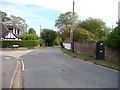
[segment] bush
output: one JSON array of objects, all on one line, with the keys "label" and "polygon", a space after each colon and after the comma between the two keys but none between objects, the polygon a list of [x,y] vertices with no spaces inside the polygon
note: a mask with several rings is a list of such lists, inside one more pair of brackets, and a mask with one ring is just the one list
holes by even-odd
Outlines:
[{"label": "bush", "polygon": [[0,41],[1,44],[2,42],[2,48],[10,48],[14,45],[16,44],[20,46],[18,47],[33,47],[38,45],[39,43],[39,41],[37,40],[27,40],[17,41],[3,40],[4,41]]},{"label": "bush", "polygon": [[59,37],[57,37],[54,42],[54,45],[60,45],[60,44],[62,41],[63,40]]},{"label": "bush", "polygon": [[105,42],[108,47],[114,50],[120,50],[120,26],[116,27],[108,36],[106,42]]},{"label": "bush", "polygon": [[74,39],[75,41],[88,40],[92,40],[93,34],[85,29],[83,28],[76,28],[74,31]]},{"label": "bush", "polygon": [[25,33],[23,34],[19,37],[23,40],[38,40],[38,35],[34,34],[27,34]]}]

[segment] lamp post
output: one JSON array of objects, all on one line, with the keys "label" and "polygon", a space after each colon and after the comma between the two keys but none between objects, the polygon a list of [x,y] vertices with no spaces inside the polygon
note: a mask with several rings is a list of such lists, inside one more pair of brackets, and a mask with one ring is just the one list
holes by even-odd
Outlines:
[{"label": "lamp post", "polygon": [[73,37],[74,33],[74,7],[75,3],[74,0],[73,1],[73,6],[72,19],[72,27],[70,32],[70,36],[71,46],[71,51],[74,52],[74,35]]}]

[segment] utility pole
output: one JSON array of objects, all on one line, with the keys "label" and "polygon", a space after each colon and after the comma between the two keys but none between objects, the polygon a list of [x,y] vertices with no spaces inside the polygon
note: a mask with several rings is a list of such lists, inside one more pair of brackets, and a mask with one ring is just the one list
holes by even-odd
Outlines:
[{"label": "utility pole", "polygon": [[74,52],[74,35],[73,37],[74,33],[74,7],[75,3],[74,0],[73,1],[73,6],[72,19],[72,28],[70,34],[71,47],[71,51]]},{"label": "utility pole", "polygon": [[40,38],[41,36],[41,24],[40,26]]},{"label": "utility pole", "polygon": [[40,26],[40,48],[41,46],[41,24]]}]

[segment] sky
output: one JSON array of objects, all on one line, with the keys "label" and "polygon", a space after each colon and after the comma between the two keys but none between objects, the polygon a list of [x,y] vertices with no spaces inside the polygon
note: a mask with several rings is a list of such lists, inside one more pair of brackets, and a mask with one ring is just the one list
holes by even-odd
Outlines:
[{"label": "sky", "polygon": [[[41,29],[45,29],[47,28],[52,29],[57,31],[59,29],[55,28],[55,20],[59,17],[61,13],[66,13],[64,12],[71,11],[72,13],[72,4],[73,0],[0,0],[0,10],[5,12],[9,15],[7,16],[13,15],[22,17],[26,22],[29,26],[28,29],[30,28],[34,28],[39,36],[40,30],[40,26],[41,24]],[[118,21],[118,3],[120,0],[74,0],[75,2],[75,11],[79,16],[79,20],[84,20],[89,18],[90,17],[94,18],[98,18],[104,21],[108,27],[116,27],[116,21]]]}]

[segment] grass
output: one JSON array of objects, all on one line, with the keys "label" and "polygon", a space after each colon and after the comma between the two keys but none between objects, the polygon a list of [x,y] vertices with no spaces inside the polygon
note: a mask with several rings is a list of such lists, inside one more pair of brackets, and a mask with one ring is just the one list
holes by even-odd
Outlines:
[{"label": "grass", "polygon": [[118,64],[118,60],[96,60],[95,56],[90,55],[86,54],[79,54],[75,52],[74,53],[69,50],[67,50],[63,48],[61,48],[61,51],[66,54],[75,58],[76,58],[86,61],[99,65],[100,65],[114,69],[118,70],[119,69],[120,71],[120,65]]}]

